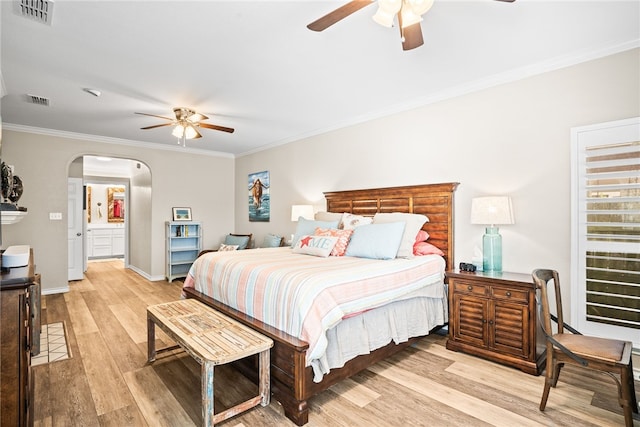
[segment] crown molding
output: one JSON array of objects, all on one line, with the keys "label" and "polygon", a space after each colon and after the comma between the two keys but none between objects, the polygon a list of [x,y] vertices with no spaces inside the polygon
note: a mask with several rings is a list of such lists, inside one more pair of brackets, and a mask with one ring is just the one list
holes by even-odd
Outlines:
[{"label": "crown molding", "polygon": [[7,130],[21,132],[50,136],[80,140],[92,142],[120,145],[131,147],[170,151],[177,152],[210,156],[215,157],[235,158],[234,154],[215,151],[160,144],[116,138],[70,132],[8,123],[3,123],[3,130]]},{"label": "crown molding", "polygon": [[598,49],[585,51],[559,57],[527,66],[492,75],[466,84],[447,89],[431,95],[414,99],[411,102],[393,105],[381,110],[344,121],[335,123],[329,126],[272,143],[259,148],[238,154],[237,157],[243,157],[283,145],[365,122],[418,108],[446,100],[458,97],[549,72],[565,68],[630,50],[640,48],[640,39],[637,39],[617,44],[605,46]]}]

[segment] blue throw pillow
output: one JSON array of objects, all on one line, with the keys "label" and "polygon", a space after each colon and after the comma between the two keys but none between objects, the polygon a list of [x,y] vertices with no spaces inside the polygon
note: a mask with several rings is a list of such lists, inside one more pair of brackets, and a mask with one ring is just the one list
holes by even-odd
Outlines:
[{"label": "blue throw pillow", "polygon": [[396,258],[405,228],[405,222],[393,222],[389,223],[362,225],[355,228],[345,252],[345,256],[349,256],[376,259],[391,259]]},{"label": "blue throw pillow", "polygon": [[291,246],[294,247],[299,239],[303,236],[308,235],[314,235],[316,228],[332,228],[337,229],[339,221],[318,221],[305,219],[304,217],[299,217],[295,234],[292,240]]},{"label": "blue throw pillow", "polygon": [[250,236],[237,236],[227,235],[224,244],[229,245],[236,245],[238,246],[237,250],[242,250],[246,249],[249,243]]},{"label": "blue throw pillow", "polygon": [[268,248],[269,247],[278,247],[281,245],[282,237],[280,236],[275,235],[271,234],[267,234],[264,238],[263,242],[262,247]]}]

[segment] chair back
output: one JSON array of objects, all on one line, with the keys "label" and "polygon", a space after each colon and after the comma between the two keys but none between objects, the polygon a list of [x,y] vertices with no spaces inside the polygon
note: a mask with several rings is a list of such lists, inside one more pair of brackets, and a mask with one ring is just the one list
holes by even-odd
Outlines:
[{"label": "chair back", "polygon": [[550,310],[548,284],[552,279],[554,283],[554,288],[557,322],[557,333],[564,333],[564,326],[561,293],[559,277],[557,271],[548,269],[537,269],[533,271],[532,276],[535,284],[540,293],[541,317],[542,325],[545,333],[549,336],[553,336],[552,321],[552,315]]}]

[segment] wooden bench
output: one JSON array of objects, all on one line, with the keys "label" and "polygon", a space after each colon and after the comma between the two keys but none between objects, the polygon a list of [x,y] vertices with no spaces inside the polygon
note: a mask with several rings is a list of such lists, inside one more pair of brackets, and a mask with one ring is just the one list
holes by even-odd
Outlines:
[{"label": "wooden bench", "polygon": [[[266,337],[193,299],[186,299],[173,302],[149,306],[147,310],[148,344],[148,362],[154,362],[157,353],[168,351],[181,347],[195,359],[202,367],[202,376],[201,380],[202,396],[203,425],[208,427],[225,420],[260,404],[264,406],[268,405],[270,400],[270,349],[273,345],[273,341]],[[214,366],[229,363],[259,353],[259,391],[257,396],[219,413],[214,413]],[[155,348],[155,326],[157,326],[179,345],[160,349]]]}]

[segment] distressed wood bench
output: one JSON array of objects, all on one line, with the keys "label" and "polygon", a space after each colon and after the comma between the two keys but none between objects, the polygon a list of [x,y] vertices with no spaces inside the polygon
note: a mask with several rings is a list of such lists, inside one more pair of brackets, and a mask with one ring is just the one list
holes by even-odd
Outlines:
[{"label": "distressed wood bench", "polygon": [[[202,376],[201,381],[203,425],[208,427],[232,417],[258,405],[267,406],[270,400],[270,349],[273,345],[273,341],[236,321],[193,299],[186,299],[173,302],[149,306],[147,310],[148,350],[148,362],[154,362],[157,353],[168,351],[181,347],[201,365]],[[258,395],[217,414],[214,411],[214,367],[244,358],[259,353],[259,376]],[[176,342],[176,346],[156,349],[155,340],[155,326],[157,326]]]}]

